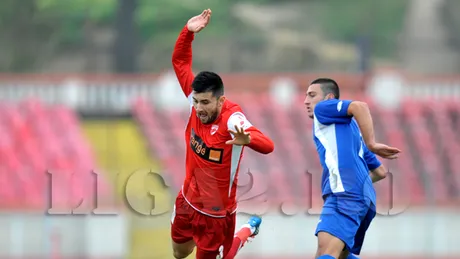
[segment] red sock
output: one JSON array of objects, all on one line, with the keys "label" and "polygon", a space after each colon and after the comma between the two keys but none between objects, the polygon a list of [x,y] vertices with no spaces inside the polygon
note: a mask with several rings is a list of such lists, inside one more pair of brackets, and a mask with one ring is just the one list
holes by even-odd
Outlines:
[{"label": "red sock", "polygon": [[224,258],[225,259],[233,259],[237,254],[239,250],[243,247],[247,240],[252,234],[249,228],[242,228],[241,230],[237,232],[233,240],[232,247]]}]

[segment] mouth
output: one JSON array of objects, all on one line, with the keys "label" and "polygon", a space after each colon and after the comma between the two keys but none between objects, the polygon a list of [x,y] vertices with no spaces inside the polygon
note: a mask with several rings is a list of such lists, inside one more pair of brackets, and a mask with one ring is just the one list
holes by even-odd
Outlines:
[{"label": "mouth", "polygon": [[201,114],[198,114],[199,119],[204,120],[207,118],[207,115],[203,113],[199,113]]}]

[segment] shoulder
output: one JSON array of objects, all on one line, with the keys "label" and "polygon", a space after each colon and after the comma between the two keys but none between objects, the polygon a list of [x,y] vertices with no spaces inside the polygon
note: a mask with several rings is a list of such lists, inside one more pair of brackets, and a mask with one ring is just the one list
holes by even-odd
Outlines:
[{"label": "shoulder", "polygon": [[237,104],[227,99],[226,101],[225,99],[224,107],[226,112],[230,113],[230,114],[238,111],[242,112],[241,106]]},{"label": "shoulder", "polygon": [[251,127],[252,125],[248,120],[243,112],[240,107],[236,105],[237,106],[235,106],[228,110],[228,116],[226,121],[227,123],[227,128],[233,130],[234,130],[236,125],[237,126],[245,130]]},{"label": "shoulder", "polygon": [[226,123],[232,118],[233,118],[238,115],[240,115],[244,116],[243,112],[240,106],[239,105],[228,100],[226,100],[224,104],[224,106],[222,110],[222,121]]},{"label": "shoulder", "polygon": [[227,127],[230,129],[234,129],[236,125],[237,126],[241,128],[246,129],[252,126],[252,125],[247,119],[245,115],[240,111],[236,111],[230,115],[227,121]]},{"label": "shoulder", "polygon": [[316,111],[316,109],[329,108],[336,108],[339,112],[344,108],[348,107],[348,105],[353,101],[349,100],[331,99],[327,100],[326,100],[318,102],[318,103],[315,108]]}]

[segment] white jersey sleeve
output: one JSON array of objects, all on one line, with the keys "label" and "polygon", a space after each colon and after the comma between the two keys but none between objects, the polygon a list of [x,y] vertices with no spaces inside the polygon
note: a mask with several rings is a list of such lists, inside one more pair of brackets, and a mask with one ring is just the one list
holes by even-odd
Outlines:
[{"label": "white jersey sleeve", "polygon": [[[235,131],[235,126],[237,126],[245,130],[253,126],[252,125],[251,123],[250,123],[242,112],[234,112],[229,118],[227,122],[227,128],[230,130]],[[232,138],[234,138],[233,134],[231,134]]]}]

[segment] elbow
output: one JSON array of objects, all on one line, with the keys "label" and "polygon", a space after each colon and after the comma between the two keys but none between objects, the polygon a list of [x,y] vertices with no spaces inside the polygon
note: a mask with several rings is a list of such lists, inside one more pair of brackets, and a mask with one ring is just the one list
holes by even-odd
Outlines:
[{"label": "elbow", "polygon": [[274,150],[274,146],[273,142],[271,142],[267,149],[267,152],[263,154],[269,154],[273,152]]},{"label": "elbow", "polygon": [[379,180],[382,180],[386,178],[387,177],[387,173],[385,172],[382,174],[378,174],[377,176]]},{"label": "elbow", "polygon": [[387,177],[388,173],[385,167],[383,165],[379,167],[375,170],[375,174],[379,179],[380,180],[385,179]]},{"label": "elbow", "polygon": [[273,152],[274,150],[274,145],[273,140],[272,142],[269,138],[268,141],[266,142],[268,142],[267,146],[265,150],[262,151],[265,151],[260,153],[264,154],[269,154]]},{"label": "elbow", "polygon": [[173,69],[176,73],[177,75],[178,71],[180,71],[181,64],[177,57],[176,58],[173,54],[172,61],[172,65]]},{"label": "elbow", "polygon": [[178,59],[176,53],[173,53],[171,60],[172,65],[175,69],[178,64]]},{"label": "elbow", "polygon": [[256,143],[258,144],[253,143],[249,144],[248,147],[261,154],[267,155],[268,154],[272,153],[274,150],[274,144],[271,140],[267,138],[264,142],[265,143]]}]

